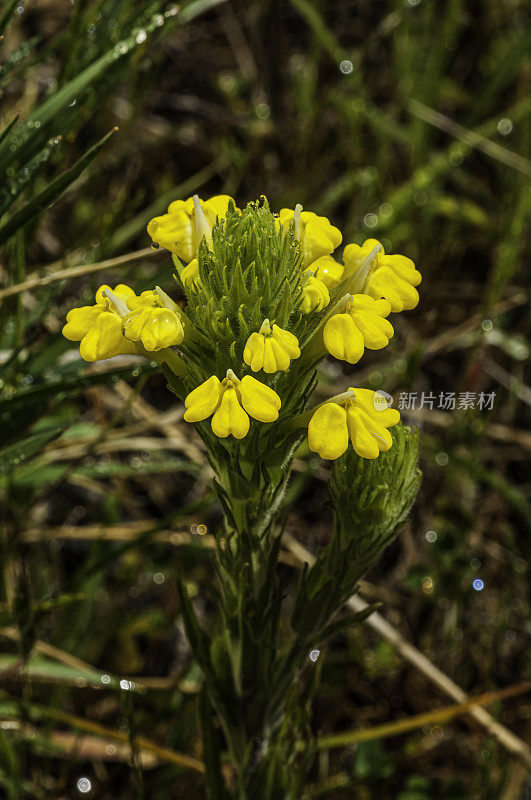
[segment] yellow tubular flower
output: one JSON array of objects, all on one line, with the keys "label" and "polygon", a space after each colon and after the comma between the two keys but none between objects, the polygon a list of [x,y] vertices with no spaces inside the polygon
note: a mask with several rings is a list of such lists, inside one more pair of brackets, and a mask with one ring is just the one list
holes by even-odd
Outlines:
[{"label": "yellow tubular flower", "polygon": [[287,230],[293,220],[295,237],[301,241],[302,261],[302,266],[306,267],[322,256],[329,255],[342,243],[342,235],[338,228],[332,225],[327,218],[308,211],[303,211],[301,205],[297,204],[295,210],[284,208],[279,213],[278,224]]},{"label": "yellow tubular flower", "polygon": [[302,300],[300,308],[302,313],[307,314],[315,310],[320,311],[326,307],[330,301],[330,296],[326,285],[320,280],[314,276],[310,275],[305,286],[302,288]]},{"label": "yellow tubular flower", "polygon": [[309,448],[325,459],[337,459],[347,450],[349,438],[356,453],[362,457],[370,459],[378,457],[379,453],[389,450],[392,445],[392,437],[387,429],[400,421],[399,411],[387,407],[386,399],[381,395],[368,389],[350,388],[347,392],[320,406],[311,418],[308,428]]},{"label": "yellow tubular flower", "polygon": [[278,412],[281,406],[281,399],[274,391],[251,376],[246,376],[240,381],[230,368],[222,382],[214,375],[192,391],[185,399],[186,411],[183,418],[189,422],[201,421],[213,415],[211,425],[214,434],[220,438],[225,438],[231,434],[238,439],[244,438],[249,429],[249,416],[263,422],[274,422],[278,417]]},{"label": "yellow tubular flower", "polygon": [[[70,310],[67,315],[65,325],[61,331],[67,340],[80,342],[80,354],[85,361],[96,361],[113,357],[117,355],[136,354],[137,347],[123,336],[121,312],[128,313],[128,304],[136,298],[133,289],[123,284],[117,284],[113,293],[109,286],[103,285],[98,288],[95,298],[97,303],[93,306],[87,306]],[[115,300],[109,298],[107,291],[111,292]]]},{"label": "yellow tubular flower", "polygon": [[344,269],[343,265],[335,261],[331,255],[326,255],[319,258],[308,266],[315,277],[321,281],[329,290],[335,288],[340,282],[342,278]]},{"label": "yellow tubular flower", "polygon": [[261,369],[270,374],[280,370],[288,370],[291,360],[300,357],[300,350],[297,338],[291,333],[274,324],[271,328],[269,320],[265,319],[259,332],[253,332],[249,337],[244,349],[243,360],[255,373]]},{"label": "yellow tubular flower", "polygon": [[342,312],[334,315],[326,322],[323,332],[323,339],[327,351],[336,358],[355,364],[359,361],[363,354],[365,347],[375,350],[385,348],[394,334],[394,330],[390,322],[386,318],[391,311],[391,304],[385,299],[376,300],[366,295],[346,295],[341,302]]},{"label": "yellow tubular flower", "polygon": [[171,203],[168,208],[168,213],[154,218],[148,223],[147,230],[155,245],[161,246],[176,254],[179,258],[187,263],[191,262],[197,255],[199,246],[204,236],[209,242],[211,238],[211,231],[218,217],[222,219],[226,216],[229,202],[233,199],[227,195],[219,195],[203,201],[197,196],[184,200],[178,200]]},{"label": "yellow tubular flower", "polygon": [[399,312],[415,308],[419,301],[419,295],[415,287],[421,283],[422,277],[412,260],[402,255],[386,255],[382,244],[374,239],[367,239],[361,247],[354,244],[347,245],[344,251],[345,271],[345,276],[352,276],[353,285],[356,292],[361,292],[369,295],[376,299],[383,297],[390,301],[392,312]]}]

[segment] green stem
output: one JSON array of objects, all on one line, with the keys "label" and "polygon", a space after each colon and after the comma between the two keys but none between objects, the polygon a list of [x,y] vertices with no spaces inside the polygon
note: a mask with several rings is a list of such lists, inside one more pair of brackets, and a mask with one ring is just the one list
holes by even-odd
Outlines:
[{"label": "green stem", "polygon": [[166,348],[156,351],[147,351],[140,343],[138,346],[140,353],[149,359],[161,364],[165,362],[174,374],[181,377],[185,375],[186,371],[185,363],[179,355],[175,351],[170,348]]}]

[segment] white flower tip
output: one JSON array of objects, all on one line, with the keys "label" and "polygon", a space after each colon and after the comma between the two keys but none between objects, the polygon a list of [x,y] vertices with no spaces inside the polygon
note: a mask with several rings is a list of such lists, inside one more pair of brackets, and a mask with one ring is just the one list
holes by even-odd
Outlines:
[{"label": "white flower tip", "polygon": [[126,303],[109,289],[104,289],[103,292],[114,305],[118,313],[122,317],[129,313],[129,309]]},{"label": "white flower tip", "polygon": [[270,320],[268,319],[264,319],[264,320],[259,331],[260,334],[265,334],[270,333],[271,329],[270,324]]},{"label": "white flower tip", "polygon": [[343,309],[348,305],[351,300],[353,296],[352,294],[348,293],[347,292],[340,300],[337,305],[338,309],[339,310]]},{"label": "white flower tip", "polygon": [[301,229],[301,213],[304,207],[299,203],[297,203],[294,210],[293,222],[294,226],[294,234],[297,239],[300,239]]},{"label": "white flower tip", "polygon": [[174,311],[178,311],[178,307],[177,305],[162,288],[157,285],[155,288],[155,291],[164,307],[170,310]]},{"label": "white flower tip", "polygon": [[211,239],[211,229],[204,212],[198,194],[193,196],[194,207],[195,225],[198,244],[204,236],[209,240]]},{"label": "white flower tip", "polygon": [[355,389],[349,389],[344,392],[330,398],[324,402],[329,402],[339,404],[352,400],[356,395]]},{"label": "white flower tip", "polygon": [[239,380],[234,372],[231,368],[228,368],[226,374],[226,378],[236,383],[239,383]]}]

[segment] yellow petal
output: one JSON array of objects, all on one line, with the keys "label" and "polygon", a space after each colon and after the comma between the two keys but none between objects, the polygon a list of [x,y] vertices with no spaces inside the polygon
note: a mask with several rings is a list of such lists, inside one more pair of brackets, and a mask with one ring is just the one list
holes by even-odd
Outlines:
[{"label": "yellow petal", "polygon": [[180,344],[184,336],[184,330],[181,321],[175,312],[168,309],[159,308],[161,309],[150,309],[148,312],[149,316],[141,331],[141,337],[142,343],[146,350],[150,351],[154,351]]},{"label": "yellow petal", "polygon": [[109,300],[104,291],[108,289],[112,291],[111,287],[109,285],[105,284],[100,286],[97,290],[95,294],[96,304],[104,304],[108,309]]},{"label": "yellow petal", "polygon": [[[387,428],[382,425],[380,420],[375,419],[374,416],[365,413],[364,409],[357,409],[360,418],[365,428],[376,441],[380,452],[388,451],[391,447],[393,442],[392,437]],[[347,410],[347,420],[349,415],[349,411],[355,410],[355,406],[350,406]]]},{"label": "yellow petal", "polygon": [[265,342],[265,336],[257,332],[253,332],[249,337],[245,346],[243,356],[244,362],[255,372],[259,371],[263,366],[264,362]]},{"label": "yellow petal", "polygon": [[234,199],[228,195],[218,195],[212,197],[204,202],[204,210],[208,220],[212,227],[216,222],[216,217],[221,219],[225,218],[228,210],[228,206],[230,201],[234,202]]},{"label": "yellow petal", "polygon": [[370,418],[360,409],[350,405],[346,410],[347,418],[348,432],[356,453],[365,458],[372,459],[378,457],[380,450],[377,438],[372,434],[367,422]]},{"label": "yellow petal", "polygon": [[340,457],[346,450],[348,446],[348,433],[346,412],[342,407],[330,401],[318,408],[311,419],[308,428],[308,436],[309,446],[312,451],[318,453],[322,459],[335,459]]},{"label": "yellow petal", "polygon": [[352,364],[357,363],[363,355],[364,349],[364,342],[363,337],[352,318],[349,314],[336,314],[329,319],[325,325],[323,332],[323,338],[325,346],[328,352],[336,358],[347,361]]},{"label": "yellow petal", "polygon": [[338,263],[331,255],[326,255],[319,258],[309,265],[309,269],[311,269],[315,277],[322,281],[328,289],[333,288],[338,285],[342,278],[344,268],[342,264]]},{"label": "yellow petal", "polygon": [[379,266],[387,266],[401,278],[414,286],[420,285],[422,278],[421,273],[416,269],[413,261],[405,256],[396,254],[398,255],[388,255],[379,258]]},{"label": "yellow petal", "polygon": [[131,298],[135,298],[136,296],[134,290],[130,287],[124,284],[118,284],[113,289],[108,285],[105,284],[100,286],[96,292],[95,299],[96,297],[96,303],[101,304],[105,304],[108,309],[116,310],[113,303],[109,299],[105,293],[106,288],[110,290],[121,299],[122,299],[126,302]]},{"label": "yellow petal", "polygon": [[289,368],[290,358],[286,351],[281,346],[272,336],[265,337],[264,360],[263,368],[266,373],[271,374],[280,370],[286,370]]},{"label": "yellow petal", "polygon": [[390,302],[393,313],[414,309],[419,301],[419,295],[416,289],[409,283],[398,276],[387,265],[379,268],[371,275],[367,285],[367,292],[374,298],[384,297]]},{"label": "yellow petal", "polygon": [[302,265],[307,266],[322,256],[330,254],[334,249],[331,239],[325,229],[318,224],[308,223],[304,229],[302,248],[303,256]]},{"label": "yellow petal", "polygon": [[185,402],[186,411],[184,415],[184,419],[189,422],[194,422],[203,420],[213,414],[221,400],[221,395],[223,391],[222,385],[217,376],[213,375],[187,395]]},{"label": "yellow petal", "polygon": [[290,359],[295,359],[299,357],[301,353],[298,340],[296,336],[290,332],[285,330],[274,324],[272,327],[272,336],[279,344],[288,355]]},{"label": "yellow petal", "polygon": [[342,243],[342,235],[338,228],[332,225],[327,217],[318,215],[313,212],[303,211],[301,213],[301,222],[306,229],[310,225],[313,229],[320,228],[322,234],[327,236],[333,249],[337,248]]},{"label": "yellow petal", "polygon": [[191,288],[191,286],[199,281],[199,272],[198,259],[194,258],[182,271],[180,274],[180,277],[186,288]]},{"label": "yellow petal", "polygon": [[161,307],[161,302],[159,296],[154,290],[145,290],[136,298],[127,299],[128,308],[133,308],[142,306],[155,307]]},{"label": "yellow petal", "polygon": [[221,403],[215,412],[211,422],[211,426],[215,435],[221,438],[224,438],[231,434],[238,439],[242,439],[247,433],[249,429],[249,418],[246,412],[242,409],[234,386],[228,386],[224,391]]},{"label": "yellow petal", "polygon": [[[324,216],[319,216],[313,212],[301,211],[301,230],[302,262],[303,266],[307,266],[322,256],[330,254],[338,247],[342,240],[342,236],[339,230]],[[279,225],[288,230],[294,215],[294,210],[283,208],[279,214]]]},{"label": "yellow petal", "polygon": [[330,298],[328,290],[324,284],[312,275],[302,290],[302,299],[300,308],[303,314],[307,314],[313,311],[319,311],[326,307],[330,302]]},{"label": "yellow petal", "polygon": [[391,304],[384,298],[377,299],[365,294],[356,294],[351,296],[348,306],[350,311],[355,310],[369,311],[374,314],[384,317],[387,317],[391,312]]},{"label": "yellow petal", "polygon": [[136,296],[134,290],[130,287],[124,284],[119,284],[115,286],[113,292],[118,296],[125,299]]},{"label": "yellow petal", "polygon": [[80,354],[85,361],[96,361],[124,354],[133,354],[137,352],[135,345],[123,337],[122,330],[122,322],[119,316],[111,312],[104,311],[100,314],[82,340],[80,346]]},{"label": "yellow petal", "polygon": [[269,374],[274,373],[277,369],[277,364],[274,350],[272,345],[272,341],[271,337],[264,337],[264,345],[263,368],[265,372]]},{"label": "yellow petal", "polygon": [[390,338],[394,335],[394,330],[391,324],[388,320],[381,317],[368,311],[355,311],[350,314],[356,326],[362,334],[365,346],[370,349],[377,350],[387,346]]},{"label": "yellow petal", "polygon": [[356,244],[350,244],[346,246],[343,252],[343,258],[345,266],[345,271],[344,276],[353,274],[376,246],[380,246],[380,253],[384,253],[381,243],[374,239],[368,239],[360,246]]},{"label": "yellow petal", "polygon": [[138,309],[131,311],[123,318],[122,323],[124,335],[128,340],[137,342],[141,340],[142,332],[143,329],[150,316],[151,309],[146,307],[139,306]]},{"label": "yellow petal", "polygon": [[71,309],[68,313],[66,319],[67,321],[62,330],[62,334],[70,341],[80,341],[90,329],[98,317],[107,307],[103,304],[97,304],[97,305]]},{"label": "yellow petal", "polygon": [[355,406],[359,406],[367,414],[372,417],[381,425],[387,428],[397,424],[400,420],[400,414],[398,410],[387,407],[385,399],[381,394],[368,389],[349,387],[355,394],[353,402]]},{"label": "yellow petal", "polygon": [[151,220],[148,224],[147,229],[148,233],[154,242],[174,253],[185,262],[190,262],[196,255],[195,251],[194,230],[190,217],[183,211],[174,211],[174,212],[157,217]]},{"label": "yellow petal", "polygon": [[192,216],[194,209],[194,202],[192,197],[185,200],[180,199],[172,202],[168,207],[168,213],[170,214],[178,212],[184,213],[190,217]]},{"label": "yellow petal", "polygon": [[246,376],[239,382],[238,389],[243,407],[251,417],[263,422],[274,422],[278,417],[278,411],[281,406],[281,399],[272,389],[251,376]]}]

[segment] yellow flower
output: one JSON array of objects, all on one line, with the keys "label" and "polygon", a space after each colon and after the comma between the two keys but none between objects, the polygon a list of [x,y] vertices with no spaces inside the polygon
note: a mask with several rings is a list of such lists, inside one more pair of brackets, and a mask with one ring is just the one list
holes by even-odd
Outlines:
[{"label": "yellow flower", "polygon": [[163,247],[175,254],[188,265],[197,255],[200,243],[204,237],[211,242],[211,231],[218,217],[222,219],[226,216],[229,202],[233,199],[226,195],[215,196],[205,201],[200,200],[198,196],[184,200],[178,200],[171,203],[168,208],[168,213],[154,218],[148,223],[147,230],[154,243]]},{"label": "yellow flower", "polygon": [[279,212],[278,224],[287,230],[293,220],[295,237],[301,241],[302,261],[302,266],[306,267],[322,256],[331,254],[342,242],[342,235],[338,228],[332,225],[326,217],[318,215],[313,212],[303,211],[301,205],[297,203],[295,210],[284,208]]},{"label": "yellow flower", "polygon": [[181,321],[179,307],[158,285],[155,290],[144,291],[139,297],[128,302],[134,308],[124,316],[122,322],[124,334],[127,339],[134,342],[141,342],[144,348],[149,351],[156,351],[180,344],[184,337],[184,329]]},{"label": "yellow flower", "polygon": [[253,332],[249,337],[244,349],[243,360],[255,373],[261,369],[270,374],[280,370],[288,370],[291,360],[299,357],[301,352],[297,338],[291,333],[274,324],[271,328],[268,318],[263,323],[259,332]]},{"label": "yellow flower", "polygon": [[211,426],[215,435],[224,439],[231,433],[237,439],[244,438],[250,428],[249,416],[263,422],[272,422],[277,419],[281,403],[280,397],[271,389],[251,376],[246,376],[240,381],[230,368],[222,382],[214,374],[185,397],[186,411],[183,418],[189,422],[203,421],[212,415]]},{"label": "yellow flower", "polygon": [[347,392],[320,406],[311,418],[308,428],[309,448],[325,459],[337,459],[347,450],[349,438],[356,453],[365,458],[372,459],[378,457],[380,452],[389,450],[392,445],[392,438],[387,428],[399,423],[400,415],[398,411],[387,407],[387,402],[382,395],[367,389],[350,388]]},{"label": "yellow flower", "polygon": [[132,311],[123,318],[123,328],[125,337],[132,342],[141,342],[144,348],[149,351],[154,351],[180,344],[184,337],[184,329],[179,317],[175,311],[165,308],[155,308],[146,307]]},{"label": "yellow flower", "polygon": [[319,258],[309,265],[309,269],[315,277],[321,281],[329,289],[335,288],[341,281],[344,269],[343,265],[339,263],[330,255],[326,255]]},{"label": "yellow flower", "polygon": [[315,310],[320,311],[326,307],[330,303],[330,298],[328,290],[325,284],[316,277],[309,275],[306,285],[302,288],[302,301],[300,306],[302,313],[307,314]]},{"label": "yellow flower", "polygon": [[355,244],[347,245],[344,251],[345,271],[345,276],[352,276],[353,284],[351,290],[368,294],[376,299],[383,297],[390,301],[392,312],[399,312],[415,308],[419,301],[419,295],[415,287],[420,284],[422,277],[412,260],[402,255],[386,255],[382,244],[374,239],[367,239],[361,247]]},{"label": "yellow flower", "polygon": [[342,302],[344,306],[341,313],[335,314],[326,322],[323,332],[323,339],[327,351],[336,358],[355,364],[362,357],[365,347],[375,350],[381,349],[389,343],[389,339],[394,335],[394,330],[390,322],[386,318],[391,311],[391,304],[385,299],[376,300],[367,295],[358,294],[356,295],[346,295]]},{"label": "yellow flower", "polygon": [[[118,284],[112,293],[109,286],[105,285],[100,286],[96,293],[96,305],[73,309],[68,312],[62,333],[69,341],[80,341],[80,356],[87,361],[96,361],[124,354],[134,354],[138,351],[133,343],[129,341],[123,336],[121,315],[117,305],[123,310],[128,311],[127,303],[136,297],[133,290],[124,284]],[[115,302],[108,297],[107,290],[115,297]]]},{"label": "yellow flower", "polygon": [[186,288],[191,288],[195,284],[199,282],[199,266],[198,259],[194,258],[180,273],[180,277],[182,281]]}]

